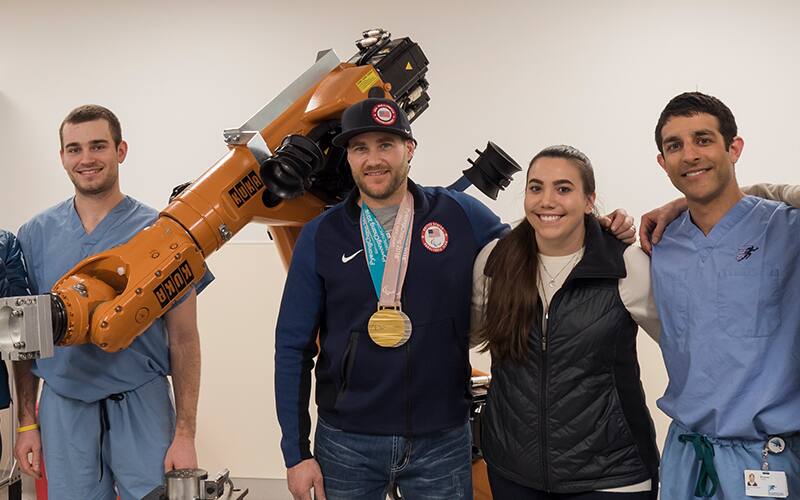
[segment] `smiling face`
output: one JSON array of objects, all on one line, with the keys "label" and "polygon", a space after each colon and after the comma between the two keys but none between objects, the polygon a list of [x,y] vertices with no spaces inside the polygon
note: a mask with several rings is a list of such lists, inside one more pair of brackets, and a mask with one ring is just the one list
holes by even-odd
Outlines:
[{"label": "smiling face", "polygon": [[78,195],[91,197],[98,196],[103,196],[109,193],[119,191],[118,167],[124,161],[127,151],[127,144],[123,141],[116,147],[108,123],[104,118],[91,121],[79,123],[65,123],[62,130],[63,144],[60,154],[63,166],[74,186]]},{"label": "smiling face", "polygon": [[566,255],[578,251],[583,245],[585,232],[584,223],[584,216],[592,212],[595,198],[595,193],[586,194],[579,168],[570,160],[564,158],[542,157],[535,160],[528,171],[526,192],[524,205],[527,220],[534,229],[539,251],[546,255]]},{"label": "smiling face", "polygon": [[715,116],[705,113],[697,113],[690,116],[673,116],[666,122],[661,131],[663,154],[658,155],[657,160],[660,166],[665,170],[674,186],[685,195],[689,203],[707,205],[732,193],[738,192],[734,166],[740,155],[743,147],[743,140],[739,137],[734,137],[729,148],[726,149],[724,139],[719,130],[719,121]]},{"label": "smiling face", "polygon": [[360,192],[361,198],[371,207],[378,207],[396,205],[401,202],[406,191],[409,162],[413,156],[415,148],[414,142],[394,134],[382,132],[366,132],[350,139],[347,148],[347,156],[353,178]]}]

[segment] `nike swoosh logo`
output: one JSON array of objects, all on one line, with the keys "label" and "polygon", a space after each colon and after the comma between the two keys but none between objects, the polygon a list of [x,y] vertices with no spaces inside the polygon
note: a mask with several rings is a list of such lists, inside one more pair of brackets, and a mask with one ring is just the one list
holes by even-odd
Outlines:
[{"label": "nike swoosh logo", "polygon": [[346,263],[353,259],[354,258],[360,253],[364,250],[362,249],[361,249],[349,256],[345,256],[343,252],[341,259],[342,263]]}]

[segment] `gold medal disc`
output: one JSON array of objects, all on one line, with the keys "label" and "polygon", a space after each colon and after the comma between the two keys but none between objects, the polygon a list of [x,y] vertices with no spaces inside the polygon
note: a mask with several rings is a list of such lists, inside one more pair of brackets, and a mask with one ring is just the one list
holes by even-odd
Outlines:
[{"label": "gold medal disc", "polygon": [[412,326],[409,317],[404,313],[398,309],[382,308],[375,312],[371,317],[368,323],[368,332],[371,339],[377,344],[382,347],[390,347],[392,348],[401,346],[407,342],[411,335]]}]

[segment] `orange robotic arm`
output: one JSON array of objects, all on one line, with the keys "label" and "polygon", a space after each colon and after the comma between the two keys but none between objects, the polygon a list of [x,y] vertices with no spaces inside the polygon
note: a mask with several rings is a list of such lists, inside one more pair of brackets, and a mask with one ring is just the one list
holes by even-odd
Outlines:
[{"label": "orange robotic arm", "polygon": [[[205,260],[252,220],[268,224],[284,264],[288,263],[301,226],[323,211],[326,205],[339,201],[353,185],[343,150],[333,147],[329,141],[340,131],[339,118],[344,109],[376,92],[395,98],[413,119],[427,107],[426,58],[417,45],[407,38],[392,40],[386,31],[366,32],[357,45],[361,51],[348,62],[340,62],[332,50],[320,53],[315,64],[241,127],[223,132],[230,151],[193,183],[175,195],[154,224],[141,231],[123,245],[83,260],[53,286],[50,304],[40,295],[38,328],[48,321],[44,309],[51,306],[54,343],[65,346],[91,342],[108,352],[122,350],[177,301],[203,276]],[[46,358],[48,347],[22,340],[18,354],[10,359]],[[25,319],[34,320],[20,311],[15,326],[23,331]],[[9,325],[15,321],[9,312]],[[17,313],[12,303],[8,310]]]}]

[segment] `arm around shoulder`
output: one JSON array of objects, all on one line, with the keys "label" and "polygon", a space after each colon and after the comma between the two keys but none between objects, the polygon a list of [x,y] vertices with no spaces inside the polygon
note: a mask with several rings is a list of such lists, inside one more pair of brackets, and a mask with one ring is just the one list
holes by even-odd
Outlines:
[{"label": "arm around shoulder", "polygon": [[658,343],[661,330],[660,321],[653,294],[650,269],[650,259],[640,247],[633,245],[628,247],[623,255],[628,276],[619,280],[619,290],[620,296],[626,308],[635,322],[647,332],[649,336]]},{"label": "arm around shoulder", "polygon": [[473,232],[477,245],[482,248],[491,241],[500,237],[507,233],[511,229],[507,224],[503,223],[497,215],[483,203],[471,196],[461,192],[450,193],[453,198],[463,209],[472,227]]},{"label": "arm around shoulder", "polygon": [[749,195],[755,196],[776,201],[781,201],[796,208],[800,208],[800,185],[776,184],[759,183],[749,186],[742,187],[742,191]]}]

